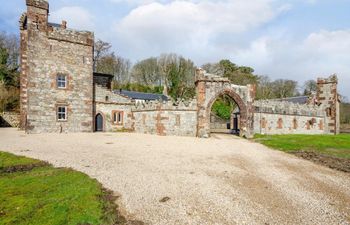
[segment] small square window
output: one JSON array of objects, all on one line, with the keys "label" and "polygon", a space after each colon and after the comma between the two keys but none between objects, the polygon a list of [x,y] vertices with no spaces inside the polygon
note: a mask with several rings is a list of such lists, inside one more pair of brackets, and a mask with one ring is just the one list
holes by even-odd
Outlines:
[{"label": "small square window", "polygon": [[57,88],[64,89],[67,87],[67,76],[63,74],[58,74],[57,77]]},{"label": "small square window", "polygon": [[123,112],[121,111],[114,111],[113,114],[113,123],[118,125],[122,125],[123,123]]},{"label": "small square window", "polygon": [[67,106],[58,106],[57,109],[57,120],[60,121],[67,121]]}]

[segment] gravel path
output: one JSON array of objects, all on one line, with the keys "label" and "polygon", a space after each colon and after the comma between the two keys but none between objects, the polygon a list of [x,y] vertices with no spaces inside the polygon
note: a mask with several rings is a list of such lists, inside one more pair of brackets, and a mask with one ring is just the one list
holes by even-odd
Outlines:
[{"label": "gravel path", "polygon": [[139,134],[119,133],[53,134],[27,135],[14,129],[0,129],[0,150],[48,161],[56,166],[69,167],[84,172],[97,179],[105,186],[120,196],[119,203],[123,212],[131,219],[139,220],[149,224],[257,224],[350,224],[350,175],[323,167],[281,152],[271,150],[259,144],[227,135],[217,135],[209,139],[202,139],[182,137],[163,137]]}]

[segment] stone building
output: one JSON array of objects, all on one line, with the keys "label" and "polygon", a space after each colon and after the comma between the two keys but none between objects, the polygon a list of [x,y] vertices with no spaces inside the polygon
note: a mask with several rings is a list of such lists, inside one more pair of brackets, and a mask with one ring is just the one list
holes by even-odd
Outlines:
[{"label": "stone building", "polygon": [[20,22],[21,60],[21,106],[20,127],[29,133],[54,132],[85,132],[126,130],[124,131],[164,135],[181,135],[186,136],[209,137],[211,132],[210,120],[211,108],[216,99],[223,95],[229,96],[238,106],[238,111],[234,112],[236,128],[241,136],[250,137],[255,133],[276,134],[302,133],[313,134],[339,134],[339,97],[337,91],[337,76],[318,80],[318,91],[314,98],[305,103],[276,100],[255,101],[255,85],[240,86],[232,84],[225,78],[209,74],[199,68],[196,73],[196,98],[190,101],[173,102],[168,100],[166,96],[120,91],[112,91],[111,86],[113,76],[107,74],[93,73],[93,66],[94,33],[86,31],[78,31],[67,28],[67,23],[56,24],[48,22],[49,6],[47,0],[26,0],[27,10],[21,17]]},{"label": "stone building", "polygon": [[93,72],[92,68],[93,60],[94,35],[92,32],[78,31],[71,30],[66,28],[66,22],[64,21],[59,25],[48,22],[49,6],[48,2],[43,0],[26,0],[27,8],[27,12],[23,14],[20,20],[21,68],[20,92],[21,110],[21,127],[26,129],[27,132],[91,132],[93,123]]}]

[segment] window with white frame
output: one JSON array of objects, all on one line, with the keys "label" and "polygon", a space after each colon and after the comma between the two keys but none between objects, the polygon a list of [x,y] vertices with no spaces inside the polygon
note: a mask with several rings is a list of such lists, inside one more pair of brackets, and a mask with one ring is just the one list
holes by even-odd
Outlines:
[{"label": "window with white frame", "polygon": [[57,77],[57,88],[63,89],[67,88],[67,75],[63,74],[58,74]]},{"label": "window with white frame", "polygon": [[57,106],[57,120],[60,121],[67,121],[67,106]]},{"label": "window with white frame", "polygon": [[113,123],[118,125],[122,125],[123,123],[123,112],[121,111],[113,111]]}]

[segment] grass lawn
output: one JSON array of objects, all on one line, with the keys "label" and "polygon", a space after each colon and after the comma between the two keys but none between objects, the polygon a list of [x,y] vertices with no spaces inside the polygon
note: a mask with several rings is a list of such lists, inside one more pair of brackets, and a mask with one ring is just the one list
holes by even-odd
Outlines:
[{"label": "grass lawn", "polygon": [[[112,202],[108,200],[108,193],[104,191],[100,183],[84,174],[70,169],[60,168],[55,168],[38,160],[17,156],[7,153],[0,152],[0,225],[17,225],[26,224],[35,225],[48,224],[53,225],[70,224],[74,225],[83,224],[115,224],[119,219],[116,211],[116,207]],[[16,168],[20,169],[17,172]]]},{"label": "grass lawn", "polygon": [[331,135],[256,135],[255,140],[269,147],[287,152],[306,151],[316,152],[322,154],[345,159],[350,159],[350,134],[335,135],[337,136]]}]

